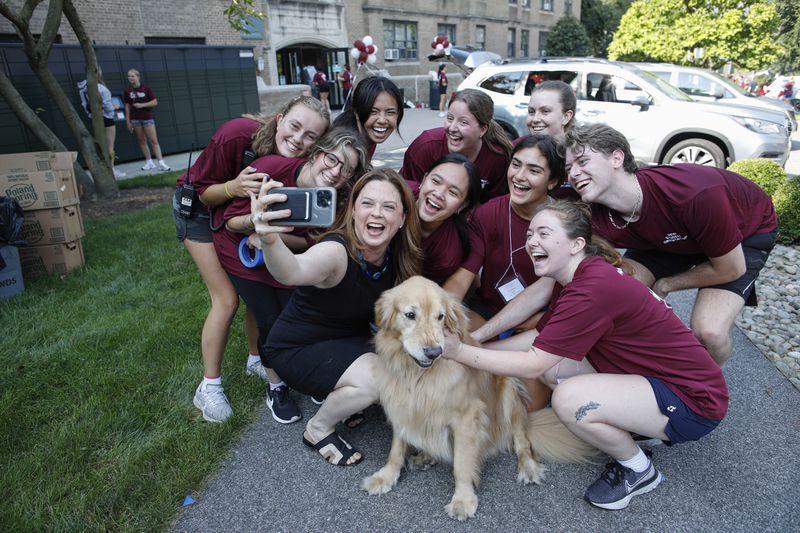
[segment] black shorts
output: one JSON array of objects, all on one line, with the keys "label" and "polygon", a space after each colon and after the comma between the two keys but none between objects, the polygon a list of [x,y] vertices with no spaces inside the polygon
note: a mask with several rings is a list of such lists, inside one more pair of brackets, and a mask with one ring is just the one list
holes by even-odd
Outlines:
[{"label": "black shorts", "polygon": [[109,118],[103,117],[104,126],[107,127],[111,127],[115,125],[115,121],[114,120]]},{"label": "black shorts", "polygon": [[[761,270],[765,264],[775,243],[776,232],[753,235],[743,240],[741,244],[746,263],[746,271],[744,275],[737,279],[727,283],[705,287],[725,290],[735,293],[744,299],[747,306],[753,307],[757,305],[757,295],[755,289],[755,282]],[[648,269],[657,280],[687,271],[702,263],[708,262],[708,256],[700,254],[681,255],[658,251],[629,249],[625,252],[624,257],[639,263]]]},{"label": "black shorts", "polygon": [[181,216],[179,212],[179,203],[180,189],[176,189],[173,198],[173,217],[175,222],[177,239],[181,242],[185,240],[201,243],[213,243],[212,232],[210,226],[210,215],[206,212],[195,213],[188,219]]},{"label": "black shorts", "polygon": [[327,86],[319,86],[319,92],[322,93],[328,93],[330,92],[330,88]]}]

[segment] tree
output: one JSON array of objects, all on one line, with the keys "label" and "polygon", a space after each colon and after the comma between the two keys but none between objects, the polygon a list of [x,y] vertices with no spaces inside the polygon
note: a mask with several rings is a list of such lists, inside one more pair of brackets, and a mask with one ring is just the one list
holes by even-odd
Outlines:
[{"label": "tree", "polygon": [[775,4],[768,0],[636,0],[622,18],[619,27],[608,50],[609,58],[636,61],[663,61],[718,69],[729,61],[742,68],[755,71],[775,62],[783,51],[775,38],[780,27]]},{"label": "tree", "polygon": [[800,68],[800,0],[785,0],[776,3],[780,25],[778,42],[784,47],[784,53],[776,64],[776,68],[781,72],[797,72]]},{"label": "tree", "polygon": [[[97,87],[97,61],[89,38],[71,0],[50,0],[46,17],[40,35],[34,35],[30,23],[34,11],[43,0],[26,0],[20,9],[15,11],[5,2],[0,2],[0,14],[12,23],[21,41],[29,64],[52,101],[63,116],[69,129],[77,141],[80,152],[92,174],[93,179],[88,176],[79,165],[74,166],[82,198],[92,198],[95,193],[104,196],[115,195],[119,192],[113,174],[104,134],[99,91]],[[86,57],[88,86],[95,136],[90,134],[73,105],[48,67],[48,57],[64,14],[80,43]],[[63,144],[47,126],[40,120],[14,88],[4,71],[0,69],[0,92],[16,115],[46,147],[56,150],[66,150]]]},{"label": "tree", "polygon": [[545,43],[545,50],[547,55],[556,56],[586,56],[591,55],[592,51],[591,44],[584,28],[576,18],[570,15],[566,15],[559,19],[550,32]]},{"label": "tree", "polygon": [[634,0],[583,0],[581,6],[581,14],[580,21],[586,31],[592,46],[592,55],[596,57],[607,57],[607,49],[613,38],[614,33],[618,28],[621,18]]}]

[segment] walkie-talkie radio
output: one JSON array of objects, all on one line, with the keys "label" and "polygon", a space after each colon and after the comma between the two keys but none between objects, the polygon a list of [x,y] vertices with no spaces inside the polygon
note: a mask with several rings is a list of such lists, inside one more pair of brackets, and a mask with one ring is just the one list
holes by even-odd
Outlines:
[{"label": "walkie-talkie radio", "polygon": [[190,172],[192,155],[194,148],[194,144],[192,144],[190,151],[186,177],[185,181],[180,190],[179,203],[179,213],[182,218],[191,218],[197,201],[199,200],[195,189],[191,181]]}]

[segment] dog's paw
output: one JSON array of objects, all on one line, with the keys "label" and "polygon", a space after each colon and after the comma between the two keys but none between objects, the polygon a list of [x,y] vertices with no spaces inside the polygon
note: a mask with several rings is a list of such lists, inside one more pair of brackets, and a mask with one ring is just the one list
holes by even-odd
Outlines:
[{"label": "dog's paw", "polygon": [[449,504],[445,506],[445,510],[450,517],[461,521],[474,517],[477,509],[478,499],[475,493],[467,496],[458,497],[454,495]]},{"label": "dog's paw", "polygon": [[380,471],[379,471],[371,476],[363,479],[361,485],[362,489],[366,491],[371,495],[378,495],[388,493],[397,482],[397,477],[391,478]]},{"label": "dog's paw", "polygon": [[519,471],[518,472],[517,481],[521,483],[528,484],[532,483],[541,484],[545,476],[546,467],[541,463],[532,458],[521,458],[518,462]]},{"label": "dog's paw", "polygon": [[409,456],[407,462],[407,468],[410,470],[427,470],[438,463],[436,461],[428,452],[418,451],[417,452]]}]

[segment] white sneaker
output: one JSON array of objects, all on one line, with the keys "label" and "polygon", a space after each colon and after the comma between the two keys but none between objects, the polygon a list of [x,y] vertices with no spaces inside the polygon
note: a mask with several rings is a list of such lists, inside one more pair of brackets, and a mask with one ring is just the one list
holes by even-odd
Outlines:
[{"label": "white sneaker", "polygon": [[268,375],[266,369],[260,361],[257,361],[253,363],[246,365],[246,375],[258,377],[268,384],[269,381]]},{"label": "white sneaker", "polygon": [[146,162],[146,164],[142,167],[140,168],[143,170],[152,170],[156,168],[156,167],[155,163],[151,160],[150,160]]},{"label": "white sneaker", "polygon": [[164,160],[159,160],[158,163],[158,168],[163,171],[168,171],[172,169],[166,164],[166,163]]},{"label": "white sneaker", "polygon": [[127,174],[124,172],[120,171],[115,168],[113,168],[113,174],[115,178],[121,178],[126,177]]},{"label": "white sneaker", "polygon": [[222,385],[206,384],[201,382],[196,391],[193,401],[194,405],[202,412],[203,419],[209,422],[221,423],[234,414],[229,402],[224,392]]}]

